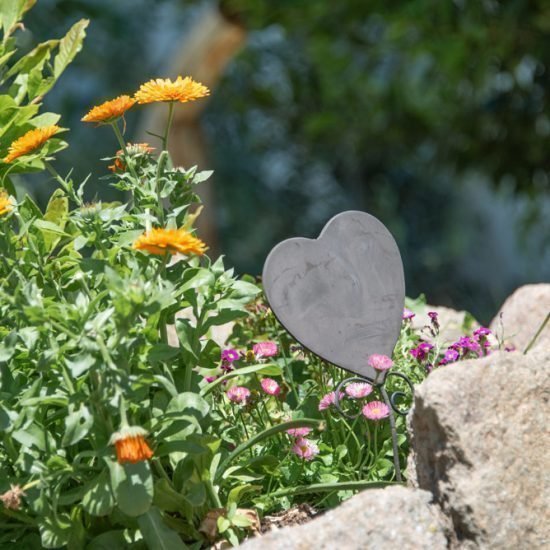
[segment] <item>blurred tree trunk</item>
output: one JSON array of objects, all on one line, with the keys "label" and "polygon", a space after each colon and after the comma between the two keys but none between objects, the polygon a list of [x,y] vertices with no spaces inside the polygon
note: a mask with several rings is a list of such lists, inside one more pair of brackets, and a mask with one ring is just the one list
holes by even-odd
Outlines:
[{"label": "blurred tree trunk", "polygon": [[[216,5],[206,8],[192,30],[172,64],[170,76],[191,76],[196,80],[209,87],[211,94],[215,94],[215,88],[226,67],[247,39],[244,27],[224,17]],[[209,169],[209,164],[207,143],[200,122],[200,117],[207,104],[207,98],[176,107],[169,140],[169,149],[175,165],[187,168],[197,164],[199,170]],[[204,209],[196,224],[200,236],[210,247],[211,256],[218,256],[219,250],[215,212],[215,201],[212,178],[199,186],[198,192],[204,204]],[[167,108],[165,104],[159,104],[149,111],[149,116],[144,119],[140,133],[147,142],[145,130],[161,135],[166,124]]]}]

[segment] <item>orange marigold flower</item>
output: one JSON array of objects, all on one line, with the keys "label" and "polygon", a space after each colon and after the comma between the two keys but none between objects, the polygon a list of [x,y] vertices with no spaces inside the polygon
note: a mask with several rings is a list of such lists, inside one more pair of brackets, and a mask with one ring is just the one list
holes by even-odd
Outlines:
[{"label": "orange marigold flower", "polygon": [[132,248],[146,251],[152,254],[163,255],[170,253],[190,254],[201,255],[207,250],[206,244],[183,228],[177,229],[172,229],[154,228],[150,232],[142,234],[134,243]]},{"label": "orange marigold flower", "polygon": [[145,440],[147,433],[144,429],[138,426],[133,426],[129,427],[125,427],[111,436],[110,443],[114,445],[116,450],[117,460],[119,464],[130,463],[134,464],[141,461],[149,460],[153,455],[152,451]]},{"label": "orange marigold flower", "polygon": [[[152,153],[155,149],[154,147],[150,147],[147,143],[138,143],[134,144],[130,143],[127,143],[126,148],[129,156],[131,156],[140,154],[145,155]],[[126,164],[123,157],[123,150],[118,150],[115,156],[114,163],[107,168],[113,172],[122,172],[126,170]]]},{"label": "orange marigold flower", "polygon": [[201,83],[195,81],[190,77],[183,78],[179,75],[173,83],[170,79],[154,79],[142,84],[134,96],[139,104],[143,104],[155,102],[180,102],[182,103],[195,100],[210,95],[209,89]]},{"label": "orange marigold flower", "polygon": [[8,155],[2,161],[6,163],[10,163],[17,158],[32,152],[40,147],[49,139],[63,129],[55,125],[38,128],[30,130],[11,144],[8,151]]},{"label": "orange marigold flower", "polygon": [[5,190],[1,190],[0,193],[0,216],[2,216],[6,214],[12,210],[13,209],[13,205],[9,196]]},{"label": "orange marigold flower", "polygon": [[108,123],[112,122],[120,117],[135,104],[135,100],[127,95],[121,95],[112,100],[104,102],[103,104],[93,107],[81,120],[85,122]]}]

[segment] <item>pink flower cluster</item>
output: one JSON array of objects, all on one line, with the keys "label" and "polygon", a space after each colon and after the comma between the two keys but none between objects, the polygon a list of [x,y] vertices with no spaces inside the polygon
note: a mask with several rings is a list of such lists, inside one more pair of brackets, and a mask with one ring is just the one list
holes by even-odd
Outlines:
[{"label": "pink flower cluster", "polygon": [[410,350],[410,354],[416,359],[420,362],[424,361],[427,357],[429,352],[433,349],[433,345],[432,345],[427,342],[421,342],[417,347]]},{"label": "pink flower cluster", "polygon": [[248,388],[241,386],[234,386],[227,390],[226,394],[229,400],[235,403],[246,404],[246,402],[249,398],[251,394],[250,390]]},{"label": "pink flower cluster", "polygon": [[362,409],[362,413],[367,419],[376,421],[388,417],[390,413],[389,407],[384,403],[380,401],[373,401],[364,405]]},{"label": "pink flower cluster", "polygon": [[[321,411],[325,410],[329,408],[333,405],[335,405],[336,393],[335,391],[332,391],[322,397],[319,403],[318,410]],[[345,395],[343,392],[339,392],[338,397],[340,401]]]},{"label": "pink flower cluster", "polygon": [[371,354],[368,359],[368,364],[376,370],[381,372],[389,370],[393,367],[393,362],[388,356],[381,354]]},{"label": "pink flower cluster", "polygon": [[347,385],[345,389],[347,395],[354,399],[360,399],[365,397],[369,395],[373,390],[373,386],[367,383],[355,382]]},{"label": "pink flower cluster", "polygon": [[253,351],[257,359],[265,358],[270,357],[276,356],[278,353],[278,348],[277,344],[271,341],[265,341],[254,344]]},{"label": "pink flower cluster", "polygon": [[490,353],[490,344],[487,337],[492,333],[487,327],[480,327],[473,332],[472,336],[463,336],[449,347],[446,351],[442,359],[438,362],[438,366],[444,365],[458,361],[461,358],[466,358],[470,356],[479,357]]},{"label": "pink flower cluster", "polygon": [[317,445],[313,442],[307,439],[302,437],[298,437],[295,441],[291,449],[293,453],[304,460],[309,461],[313,460],[316,455],[319,454],[319,449]]},{"label": "pink flower cluster", "polygon": [[274,380],[270,378],[263,378],[260,383],[262,388],[265,393],[269,395],[276,396],[280,394],[281,388],[278,383]]}]

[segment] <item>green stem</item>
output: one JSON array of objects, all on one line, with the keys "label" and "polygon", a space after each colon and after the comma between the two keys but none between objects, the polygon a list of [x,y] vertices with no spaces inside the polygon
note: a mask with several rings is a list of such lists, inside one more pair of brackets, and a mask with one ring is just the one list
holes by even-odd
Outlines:
[{"label": "green stem", "polygon": [[550,319],[550,312],[549,312],[546,317],[542,324],[540,326],[536,333],[528,345],[525,349],[523,353],[524,355],[528,353],[528,352],[532,347],[544,329],[546,325]]},{"label": "green stem", "polygon": [[168,147],[169,132],[170,132],[171,127],[173,119],[174,109],[174,102],[169,102],[169,108],[168,119],[163,138],[163,150],[167,151]]},{"label": "green stem", "polygon": [[130,172],[135,179],[138,180],[138,177],[133,165],[133,161],[130,157],[127,150],[125,142],[118,126],[118,122],[116,120],[110,123],[113,130],[118,141],[125,158],[126,164]]},{"label": "green stem", "polygon": [[212,480],[208,478],[205,482],[206,487],[209,494],[212,500],[213,505],[217,508],[222,508],[222,505],[218,495],[213,485]]},{"label": "green stem", "polygon": [[299,420],[294,420],[280,424],[267,429],[257,434],[240,445],[227,456],[218,469],[219,475],[223,474],[228,465],[237,457],[249,448],[263,440],[277,434],[292,428],[303,427],[307,427],[318,428],[322,421],[315,419],[301,419]]},{"label": "green stem", "polygon": [[402,485],[402,483],[378,481],[374,482],[370,481],[349,481],[347,482],[343,482],[312,484],[304,486],[292,487],[287,488],[276,491],[270,494],[270,497],[274,497],[278,498],[290,495],[295,496],[311,493],[315,493],[331,491],[352,490],[357,490],[381,488],[389,486]]}]

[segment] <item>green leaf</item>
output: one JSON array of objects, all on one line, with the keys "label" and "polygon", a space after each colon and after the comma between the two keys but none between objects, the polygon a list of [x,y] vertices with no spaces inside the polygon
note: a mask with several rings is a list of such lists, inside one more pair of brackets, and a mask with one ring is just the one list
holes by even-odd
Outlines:
[{"label": "green leaf", "polygon": [[72,445],[83,439],[87,435],[93,424],[93,417],[85,405],[81,404],[80,409],[69,414],[68,415],[65,420],[65,431],[61,445],[64,447]]},{"label": "green leaf", "polygon": [[204,286],[213,286],[215,282],[215,278],[213,273],[207,269],[203,268],[190,268],[184,272],[182,285],[178,287],[178,291],[184,292],[191,289],[195,289]]},{"label": "green leaf", "polygon": [[86,546],[86,550],[128,550],[128,545],[122,529],[117,531],[108,531],[96,537]]},{"label": "green leaf", "polygon": [[56,80],[70,63],[81,49],[84,38],[86,34],[85,30],[89,23],[88,20],[83,19],[74,24],[59,44],[59,51],[54,60],[54,75]]},{"label": "green leaf", "polygon": [[73,377],[77,378],[87,371],[91,367],[95,364],[96,360],[93,356],[88,353],[84,352],[71,358],[66,357],[65,362],[71,373]]},{"label": "green leaf", "polygon": [[205,485],[201,482],[189,482],[184,485],[183,490],[183,497],[191,506],[195,508],[203,505],[206,501],[207,494]]},{"label": "green leaf", "polygon": [[179,348],[173,347],[169,345],[160,343],[161,344],[156,344],[150,349],[148,353],[147,358],[150,363],[157,363],[161,361],[165,361],[174,357],[180,352]]},{"label": "green leaf", "polygon": [[107,461],[110,471],[111,485],[115,498],[116,504],[121,511],[127,515],[133,517],[140,516],[148,511],[152,502],[154,491],[152,474],[148,462],[142,461],[135,464],[129,464],[121,465],[113,461],[109,460]]},{"label": "green leaf", "polygon": [[258,491],[262,489],[262,485],[255,485],[245,484],[233,488],[229,493],[227,499],[227,504],[228,506],[233,503],[238,505],[241,499],[246,493]]},{"label": "green leaf", "polygon": [[62,229],[64,229],[68,215],[69,208],[68,207],[68,199],[63,190],[57,188],[52,195],[49,200],[43,219],[57,225]]},{"label": "green leaf", "polygon": [[68,543],[71,532],[71,523],[67,514],[59,514],[55,517],[47,518],[42,519],[39,526],[41,541],[43,548],[60,548],[64,546]]},{"label": "green leaf", "polygon": [[148,512],[138,517],[137,521],[141,532],[149,550],[185,550],[187,547],[176,532],[169,528],[163,521],[161,514],[157,507],[152,507]]},{"label": "green leaf", "polygon": [[245,298],[250,299],[257,295],[260,291],[260,289],[257,285],[241,280],[239,280],[234,282],[231,288],[231,298]]},{"label": "green leaf", "polygon": [[29,427],[13,432],[12,437],[22,445],[25,447],[35,447],[41,451],[46,452],[46,435],[43,429],[32,423]]},{"label": "green leaf", "polygon": [[210,408],[208,402],[194,392],[184,392],[171,399],[166,410],[167,415],[174,416],[193,416],[200,420],[199,421],[203,420],[207,417]]},{"label": "green leaf", "polygon": [[[0,432],[8,430],[12,424],[12,418],[14,413],[6,409],[0,404]],[[17,415],[14,416],[17,418]]]},{"label": "green leaf", "polygon": [[114,497],[111,488],[108,471],[104,470],[90,485],[82,500],[83,509],[92,516],[104,516],[109,514],[112,510],[114,506]]},{"label": "green leaf", "polygon": [[167,479],[160,479],[155,483],[153,504],[162,510],[168,512],[178,512],[185,508],[186,501],[182,495],[172,488]]},{"label": "green leaf", "polygon": [[0,11],[0,26],[4,31],[4,35],[3,42],[5,43],[9,35],[9,31],[12,30],[15,24],[20,21],[24,13],[30,9],[36,2],[36,0],[9,0],[6,2],[2,2],[2,7]]},{"label": "green leaf", "polygon": [[39,229],[44,233],[45,237],[49,233],[53,233],[54,235],[70,237],[71,236],[64,232],[62,228],[55,224],[41,219],[38,219],[34,221],[33,225]]}]

